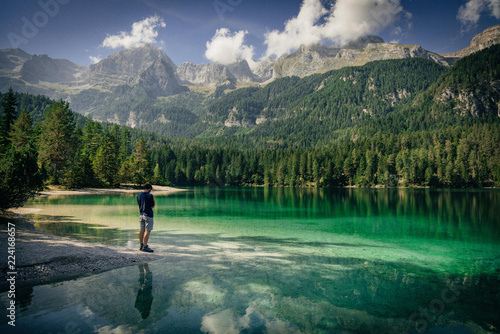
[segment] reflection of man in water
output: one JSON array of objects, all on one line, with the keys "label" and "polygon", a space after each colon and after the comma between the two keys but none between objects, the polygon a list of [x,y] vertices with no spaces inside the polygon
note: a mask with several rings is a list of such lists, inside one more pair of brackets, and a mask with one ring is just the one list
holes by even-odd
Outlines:
[{"label": "reflection of man in water", "polygon": [[149,316],[153,299],[152,290],[152,272],[150,271],[147,263],[139,265],[140,276],[139,277],[139,288],[135,304],[135,308],[141,313],[142,317],[145,319]]}]

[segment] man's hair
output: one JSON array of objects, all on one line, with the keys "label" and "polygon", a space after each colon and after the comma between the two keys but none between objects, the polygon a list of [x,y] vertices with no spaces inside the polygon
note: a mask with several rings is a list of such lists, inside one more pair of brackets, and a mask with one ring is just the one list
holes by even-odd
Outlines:
[{"label": "man's hair", "polygon": [[144,184],[144,185],[143,189],[146,190],[152,189],[152,185],[148,183]]}]

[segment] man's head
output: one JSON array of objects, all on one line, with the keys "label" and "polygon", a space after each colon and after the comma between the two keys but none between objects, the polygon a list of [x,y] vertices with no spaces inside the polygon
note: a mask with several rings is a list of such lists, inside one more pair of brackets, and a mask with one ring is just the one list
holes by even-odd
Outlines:
[{"label": "man's head", "polygon": [[144,191],[151,191],[153,189],[151,184],[147,183],[143,185],[145,186],[143,187]]}]

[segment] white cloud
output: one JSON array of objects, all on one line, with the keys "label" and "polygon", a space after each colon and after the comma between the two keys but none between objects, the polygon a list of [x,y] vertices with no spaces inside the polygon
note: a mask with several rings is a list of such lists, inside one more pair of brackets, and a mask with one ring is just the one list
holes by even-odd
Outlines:
[{"label": "white cloud", "polygon": [[93,64],[95,64],[101,61],[103,59],[99,56],[95,57],[93,56],[89,56],[89,58]]},{"label": "white cloud", "polygon": [[303,44],[312,44],[327,41],[343,44],[355,39],[366,35],[379,33],[396,22],[404,14],[407,19],[411,19],[411,14],[404,11],[399,0],[337,0],[329,12],[324,8],[319,0],[304,0],[298,15],[286,22],[284,30],[280,32],[275,30],[267,33],[265,43],[267,47],[266,56],[280,56],[296,49]]},{"label": "white cloud", "polygon": [[265,43],[267,46],[266,56],[280,56],[287,53],[303,44],[310,44],[319,43],[322,38],[322,27],[316,24],[319,20],[322,17],[328,13],[319,0],[304,0],[298,15],[285,23],[285,28],[283,32],[276,30],[267,33]]},{"label": "white cloud", "polygon": [[394,23],[403,11],[403,9],[400,4],[400,0],[337,0],[324,26],[324,38],[342,44],[366,35],[379,33]]},{"label": "white cloud", "polygon": [[252,58],[254,54],[254,50],[253,46],[244,45],[245,36],[249,33],[246,31],[239,31],[232,34],[228,28],[222,28],[217,30],[211,40],[206,43],[206,48],[205,57],[211,61],[220,63],[224,65],[228,65],[233,63],[240,58],[248,61],[250,66],[252,66],[253,62]]},{"label": "white cloud", "polygon": [[131,33],[123,32],[123,31],[116,35],[108,35],[105,39],[102,44],[103,47],[107,47],[115,49],[120,47],[129,48],[135,47],[147,43],[157,43],[156,39],[158,35],[157,29],[162,28],[166,26],[165,22],[159,16],[152,16],[140,21],[133,23]]},{"label": "white cloud", "polygon": [[488,12],[493,16],[498,19],[500,19],[500,0],[469,0],[466,4],[460,7],[457,17],[463,25],[470,26],[476,24],[480,18],[483,13]]}]

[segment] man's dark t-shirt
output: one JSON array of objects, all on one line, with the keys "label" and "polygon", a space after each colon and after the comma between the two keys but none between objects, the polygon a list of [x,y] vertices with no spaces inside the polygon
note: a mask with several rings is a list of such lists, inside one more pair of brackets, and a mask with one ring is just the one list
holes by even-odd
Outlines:
[{"label": "man's dark t-shirt", "polygon": [[147,192],[142,192],[138,194],[137,199],[141,215],[145,215],[149,217],[153,217],[153,212],[152,208],[155,206],[155,202],[154,197],[153,195]]}]

